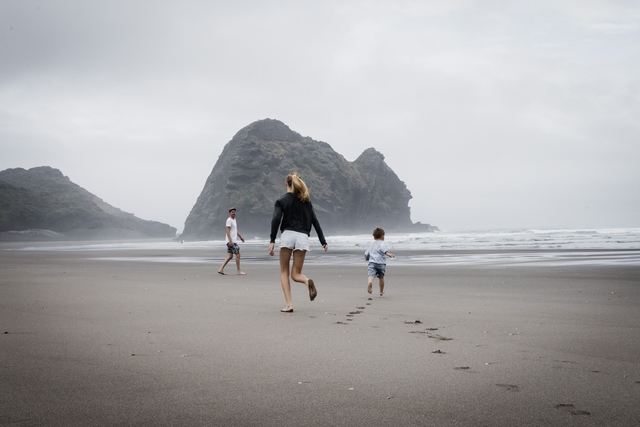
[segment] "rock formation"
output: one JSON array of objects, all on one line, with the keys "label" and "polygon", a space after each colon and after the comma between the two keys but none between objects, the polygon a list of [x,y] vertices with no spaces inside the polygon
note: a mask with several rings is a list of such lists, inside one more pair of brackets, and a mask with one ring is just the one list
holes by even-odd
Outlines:
[{"label": "rock formation", "polygon": [[27,170],[19,168],[0,171],[0,240],[35,240],[133,238],[166,237],[175,238],[176,228],[159,222],[143,220],[108,204],[101,199],[71,181],[58,170],[45,166]]},{"label": "rock formation", "polygon": [[[409,202],[411,194],[407,187],[387,165],[382,154],[372,148],[365,150],[354,162],[350,162],[333,150],[329,144],[301,136],[279,120],[265,119],[253,123],[242,129],[226,144],[187,219],[181,238],[195,240],[224,239],[224,226],[230,206],[236,207],[239,231],[245,236],[268,236],[271,217],[275,200],[285,192],[284,180],[289,172],[298,172],[309,188],[312,202],[325,233],[352,233],[371,232],[376,225],[388,231],[404,231],[415,228],[410,218]],[[425,225],[419,231],[430,231],[430,227]]]}]

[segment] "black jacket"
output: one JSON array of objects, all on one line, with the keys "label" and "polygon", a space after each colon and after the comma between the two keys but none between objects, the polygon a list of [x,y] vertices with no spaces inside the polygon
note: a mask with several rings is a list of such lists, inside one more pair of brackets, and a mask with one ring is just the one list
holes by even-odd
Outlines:
[{"label": "black jacket", "polygon": [[320,241],[323,246],[327,244],[322,231],[311,202],[303,202],[291,193],[287,193],[276,200],[271,225],[270,242],[275,242],[279,224],[281,231],[289,230],[303,233],[310,235],[311,228],[312,224]]}]

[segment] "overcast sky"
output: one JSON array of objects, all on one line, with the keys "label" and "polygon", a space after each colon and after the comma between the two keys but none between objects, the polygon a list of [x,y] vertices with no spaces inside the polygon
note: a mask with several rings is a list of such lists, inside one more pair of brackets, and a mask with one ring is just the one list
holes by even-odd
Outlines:
[{"label": "overcast sky", "polygon": [[439,226],[443,230],[479,230],[501,228],[640,227],[640,3],[636,1],[402,1],[272,1],[0,0],[0,169],[50,165],[108,203],[140,217],[168,223],[180,230],[225,144],[244,126],[264,118],[279,119],[301,135],[326,142],[351,162],[370,146],[378,150],[411,191],[412,220]]}]

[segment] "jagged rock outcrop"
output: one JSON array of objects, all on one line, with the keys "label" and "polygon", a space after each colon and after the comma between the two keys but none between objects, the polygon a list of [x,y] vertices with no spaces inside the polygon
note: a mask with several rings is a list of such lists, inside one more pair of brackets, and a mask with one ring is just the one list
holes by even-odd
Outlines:
[{"label": "jagged rock outcrop", "polygon": [[371,147],[353,162],[348,161],[328,144],[302,136],[278,120],[264,119],[253,123],[239,131],[225,146],[186,221],[182,238],[196,240],[219,239],[224,237],[224,224],[231,206],[236,207],[239,230],[245,236],[268,236],[274,201],[286,191],[284,183],[287,174],[294,171],[299,173],[309,187],[313,204],[325,232],[336,233],[341,232],[348,233],[369,232],[376,226],[381,226],[390,231],[408,230],[413,226],[408,205],[412,195],[406,186],[386,164],[383,155]]},{"label": "jagged rock outcrop", "polygon": [[71,239],[147,238],[152,237],[175,237],[176,229],[160,222],[143,220],[108,204],[101,199],[71,181],[58,170],[47,166],[27,170],[19,168],[0,171],[0,240],[58,240],[62,238]]}]

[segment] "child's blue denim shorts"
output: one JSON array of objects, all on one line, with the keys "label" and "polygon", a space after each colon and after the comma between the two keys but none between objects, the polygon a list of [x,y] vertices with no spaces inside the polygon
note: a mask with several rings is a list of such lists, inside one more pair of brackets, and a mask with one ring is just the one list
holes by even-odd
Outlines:
[{"label": "child's blue denim shorts", "polygon": [[386,264],[382,264],[370,262],[369,264],[368,262],[368,276],[371,277],[383,278],[385,275],[386,268]]}]

